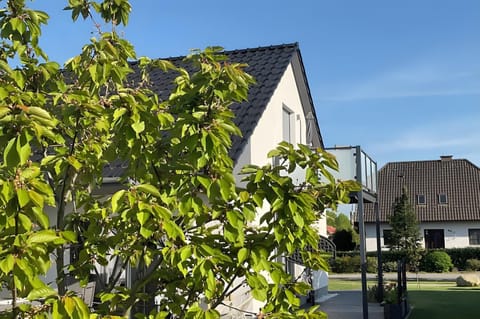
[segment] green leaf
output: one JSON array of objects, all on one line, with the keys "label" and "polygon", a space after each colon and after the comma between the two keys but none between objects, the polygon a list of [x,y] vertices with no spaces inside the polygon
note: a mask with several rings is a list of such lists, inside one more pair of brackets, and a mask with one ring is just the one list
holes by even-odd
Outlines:
[{"label": "green leaf", "polygon": [[131,126],[137,135],[141,133],[145,130],[145,124],[142,120],[142,122],[136,122],[131,125]]},{"label": "green leaf", "polygon": [[150,238],[153,233],[153,231],[151,231],[151,230],[147,228],[142,226],[140,229],[140,232],[141,236],[145,238],[146,239]]},{"label": "green leaf", "polygon": [[251,290],[253,298],[260,301],[265,301],[267,298],[267,289],[263,288],[259,288],[257,289],[253,289]]},{"label": "green leaf", "polygon": [[205,319],[216,319],[220,318],[220,314],[217,310],[213,309],[208,309],[205,313]]},{"label": "green leaf", "polygon": [[205,295],[208,299],[210,299],[214,297],[216,289],[216,280],[212,270],[208,270],[207,275]]},{"label": "green leaf", "polygon": [[14,259],[13,255],[9,254],[0,261],[0,268],[4,274],[6,274],[10,273],[13,269],[15,260]]},{"label": "green leaf", "polygon": [[118,191],[112,196],[111,201],[112,210],[114,213],[117,212],[118,208],[121,203],[120,203],[123,199],[124,195],[126,192],[126,190],[122,190]]},{"label": "green leaf", "polygon": [[115,121],[127,112],[127,109],[122,107],[123,108],[119,108],[115,109],[113,117],[114,122]]},{"label": "green leaf", "polygon": [[244,262],[247,258],[249,253],[248,249],[244,247],[243,247],[238,251],[237,255],[238,259],[238,264],[240,264]]},{"label": "green leaf", "polygon": [[28,190],[28,195],[34,204],[38,207],[43,208],[44,204],[44,197],[38,193],[32,190]]},{"label": "green leaf", "polygon": [[39,231],[34,233],[29,237],[27,241],[29,244],[42,243],[47,243],[55,241],[59,239],[60,237],[52,230],[42,230],[44,231]]},{"label": "green leaf", "polygon": [[29,158],[31,154],[31,148],[28,142],[27,142],[23,145],[21,145],[21,140],[19,137],[17,140],[17,151],[19,155],[20,163],[22,165],[24,165],[27,161]]},{"label": "green leaf", "polygon": [[[5,98],[9,96],[9,91],[4,88],[5,87],[0,87],[0,100],[6,99]],[[10,112],[10,108],[6,106],[0,106],[0,118],[4,116],[8,111],[8,113]]]},{"label": "green leaf", "polygon": [[79,297],[75,297],[73,298],[76,305],[76,309],[79,315],[79,318],[83,319],[87,319],[91,318],[90,315],[90,311],[84,301],[84,300]]},{"label": "green leaf", "polygon": [[175,239],[182,235],[183,234],[180,228],[173,222],[169,220],[165,220],[163,224],[163,226],[167,234],[170,238]]},{"label": "green leaf", "polygon": [[83,165],[73,156],[68,156],[67,159],[68,163],[77,171],[79,171],[82,167]]},{"label": "green leaf", "polygon": [[135,187],[136,189],[141,191],[152,195],[156,197],[161,197],[161,195],[157,188],[154,186],[150,184],[140,184],[142,185],[138,185]]},{"label": "green leaf", "polygon": [[4,165],[8,167],[13,167],[17,165],[19,161],[19,157],[15,147],[14,146],[16,142],[16,138],[12,138],[8,143],[4,150]]},{"label": "green leaf", "polygon": [[30,201],[30,197],[27,191],[23,189],[17,189],[17,197],[20,208],[22,208],[26,206]]},{"label": "green leaf", "polygon": [[136,215],[137,219],[139,222],[141,226],[145,225],[145,224],[149,219],[151,215],[149,212],[141,211],[143,212],[138,212]]},{"label": "green leaf", "polygon": [[44,109],[39,107],[31,106],[32,107],[25,108],[26,113],[32,115],[34,115],[40,118],[42,118],[47,120],[51,120],[53,119],[49,112]]},{"label": "green leaf", "polygon": [[270,274],[272,279],[275,284],[280,284],[281,282],[281,272],[279,270],[275,270]]},{"label": "green leaf", "polygon": [[32,211],[37,221],[43,229],[47,229],[49,226],[49,219],[48,215],[44,213],[42,208],[38,207],[32,207]]},{"label": "green leaf", "polygon": [[75,310],[75,302],[73,298],[73,297],[68,296],[64,296],[63,301],[65,308],[66,312],[69,314],[69,318],[73,318],[73,314]]},{"label": "green leaf", "polygon": [[191,247],[189,246],[185,246],[181,249],[180,258],[181,256],[181,261],[184,261],[191,257],[192,251]]},{"label": "green leaf", "polygon": [[60,235],[67,241],[72,243],[77,241],[77,233],[73,231],[62,231]]},{"label": "green leaf", "polygon": [[57,291],[49,286],[46,285],[40,288],[32,289],[28,295],[27,294],[27,299],[31,301],[38,299],[45,299],[49,297],[55,296],[58,294]]},{"label": "green leaf", "polygon": [[285,294],[289,303],[292,305],[297,306],[297,307],[300,306],[300,300],[289,290],[285,290]]},{"label": "green leaf", "polygon": [[255,175],[255,179],[254,182],[256,183],[260,182],[263,178],[264,177],[264,173],[263,170],[258,170]]},{"label": "green leaf", "polygon": [[248,201],[250,197],[250,194],[249,193],[245,191],[241,191],[239,195],[239,196],[241,203],[244,203]]},{"label": "green leaf", "polygon": [[304,219],[300,216],[301,215],[297,213],[293,213],[293,219],[295,223],[295,224],[301,228],[305,227],[304,226]]},{"label": "green leaf", "polygon": [[207,189],[209,188],[212,182],[209,178],[202,176],[198,175],[200,176],[197,176],[197,180],[201,183],[204,188]]}]

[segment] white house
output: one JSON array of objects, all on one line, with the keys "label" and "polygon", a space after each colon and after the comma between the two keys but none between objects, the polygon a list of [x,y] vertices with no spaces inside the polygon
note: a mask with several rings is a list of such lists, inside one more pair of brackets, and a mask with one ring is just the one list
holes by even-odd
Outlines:
[{"label": "white house", "polygon": [[[419,222],[423,248],[460,248],[472,246],[480,246],[480,170],[476,165],[465,159],[454,159],[450,156],[442,156],[439,160],[396,162],[388,163],[378,171],[378,200],[381,242],[382,249],[387,249],[388,239],[388,234],[391,229],[388,223],[389,217],[393,212],[392,206],[396,198],[400,196],[403,188],[405,186]],[[366,226],[367,250],[372,252],[377,249],[376,244],[375,215],[372,206],[367,207],[365,217]]]}]

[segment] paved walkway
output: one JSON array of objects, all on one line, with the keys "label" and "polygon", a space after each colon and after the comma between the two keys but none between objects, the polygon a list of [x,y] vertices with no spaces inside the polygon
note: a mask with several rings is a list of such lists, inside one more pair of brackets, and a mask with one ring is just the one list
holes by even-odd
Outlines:
[{"label": "paved walkway", "polygon": [[[320,303],[320,310],[328,314],[328,319],[363,319],[363,313],[362,296],[361,291],[334,291],[328,293],[332,296],[330,298]],[[368,304],[368,319],[384,319],[383,307],[376,303]]]}]

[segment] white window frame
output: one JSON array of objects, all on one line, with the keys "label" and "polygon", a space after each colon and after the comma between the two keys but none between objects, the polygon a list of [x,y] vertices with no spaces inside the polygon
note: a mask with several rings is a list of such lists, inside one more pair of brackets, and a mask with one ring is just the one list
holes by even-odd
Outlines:
[{"label": "white window frame", "polygon": [[446,194],[444,193],[439,193],[438,196],[438,203],[441,204],[448,204],[448,198]]},{"label": "white window frame", "polygon": [[[426,205],[426,196],[423,194],[417,194],[416,197],[416,204],[419,205]],[[424,200],[421,200],[422,199]]]},{"label": "white window frame", "polygon": [[469,245],[480,245],[480,228],[471,228],[473,229],[468,229],[468,235]]}]

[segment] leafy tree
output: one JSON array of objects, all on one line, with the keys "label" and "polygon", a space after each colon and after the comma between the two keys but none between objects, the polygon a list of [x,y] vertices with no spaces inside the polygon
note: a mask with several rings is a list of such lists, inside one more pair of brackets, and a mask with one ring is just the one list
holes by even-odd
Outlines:
[{"label": "leafy tree", "polygon": [[336,217],[335,221],[336,225],[336,228],[339,230],[349,230],[353,229],[353,227],[350,220],[345,214],[339,213]]},{"label": "leafy tree", "polygon": [[336,227],[336,231],[332,236],[332,240],[335,244],[337,250],[342,251],[349,251],[354,250],[357,246],[359,242],[359,236],[353,227],[349,218],[345,214],[339,213],[334,215],[335,221],[334,226]]},{"label": "leafy tree", "polygon": [[336,227],[336,221],[337,213],[334,211],[327,211],[326,214],[327,221],[327,225],[330,226]]},{"label": "leafy tree", "polygon": [[393,205],[393,213],[390,217],[389,223],[392,228],[390,238],[389,249],[396,251],[402,251],[412,266],[416,268],[418,266],[418,262],[420,258],[420,235],[419,226],[414,209],[407,194],[407,190],[403,187],[401,196],[397,197]]},{"label": "leafy tree", "polygon": [[[12,292],[13,302],[5,317],[61,318],[90,318],[91,312],[80,297],[68,290],[65,281],[67,275],[86,283],[99,265],[116,265],[111,276],[103,280],[97,316],[134,315],[140,318],[150,315],[138,312],[136,304],[151,301],[151,296],[163,296],[160,310],[151,309],[151,318],[219,318],[218,306],[245,283],[255,298],[266,303],[263,311],[282,318],[318,318],[323,316],[316,308],[301,310],[297,295],[307,293],[310,287],[287,274],[277,258],[300,251],[306,266],[316,269],[327,269],[318,247],[318,235],[312,226],[327,208],[335,209],[336,202],[347,201],[349,192],[356,188],[352,182],[336,183],[328,169],[337,169],[336,160],[328,153],[300,145],[298,149],[287,143],[282,143],[267,156],[280,158],[281,166],[249,166],[243,169],[245,188],[236,188],[232,159],[228,156],[232,135],[240,135],[229,106],[246,99],[249,85],[255,81],[242,70],[246,65],[227,62],[219,47],[193,52],[184,61],[196,70],[191,73],[168,62],[136,56],[133,46],[116,31],[119,24],[126,25],[131,8],[128,0],[69,0],[67,8],[75,21],[80,17],[112,24],[109,31],[98,29],[97,36],[84,46],[81,53],[62,65],[50,60],[40,46],[41,26],[49,21],[47,13],[27,8],[24,0],[9,0],[0,14],[1,36],[0,65],[0,149],[4,150],[0,165],[0,283]],[[102,171],[105,165],[115,161],[124,162],[125,169],[119,181],[123,187],[112,195],[96,195],[103,184]],[[162,101],[151,89],[148,72],[152,67],[177,74],[170,96]],[[127,288],[120,284],[120,274],[130,267],[136,269],[137,279]],[[57,272],[56,289],[40,279],[54,264]],[[288,175],[298,167],[305,168],[305,182],[296,186]],[[78,260],[68,265],[64,264],[65,250],[78,245]],[[133,85],[127,76],[135,71],[142,75],[142,82]],[[42,303],[16,304],[19,297]],[[47,213],[54,209],[55,220],[50,220]],[[322,182],[318,175],[323,174],[328,182]],[[260,213],[260,224],[254,223]],[[10,67],[13,60],[19,67]]]}]

